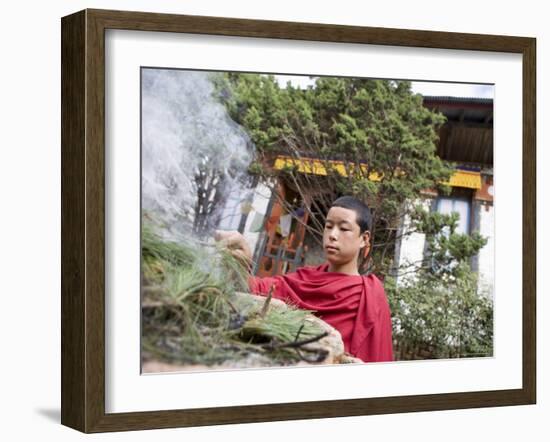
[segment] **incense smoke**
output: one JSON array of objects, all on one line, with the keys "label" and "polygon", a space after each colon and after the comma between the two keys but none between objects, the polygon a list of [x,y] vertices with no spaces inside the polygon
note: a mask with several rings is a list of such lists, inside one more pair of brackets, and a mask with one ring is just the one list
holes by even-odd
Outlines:
[{"label": "incense smoke", "polygon": [[179,240],[192,236],[209,237],[216,227],[229,192],[242,189],[238,194],[245,198],[249,192],[247,168],[253,158],[253,145],[244,130],[230,118],[224,106],[216,100],[213,79],[220,74],[194,71],[142,68],[142,212],[151,214],[161,223],[164,235]]}]

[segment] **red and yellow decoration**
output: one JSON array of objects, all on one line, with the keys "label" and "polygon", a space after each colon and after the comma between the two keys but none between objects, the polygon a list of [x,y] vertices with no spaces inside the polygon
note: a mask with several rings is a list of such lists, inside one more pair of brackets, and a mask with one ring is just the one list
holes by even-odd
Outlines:
[{"label": "red and yellow decoration", "polygon": [[[282,170],[289,167],[295,167],[299,172],[324,176],[328,175],[327,167],[335,171],[344,177],[348,175],[348,170],[353,170],[353,165],[346,165],[343,161],[331,160],[327,161],[311,158],[303,158],[297,159],[285,156],[278,156],[275,161],[274,166],[274,170]],[[481,172],[477,171],[462,170],[460,169],[454,172],[447,184],[454,187],[460,187],[478,190],[482,188]],[[375,172],[369,173],[369,180],[374,181],[381,181],[382,175]],[[367,171],[367,165],[361,164],[361,169],[365,174]]]}]

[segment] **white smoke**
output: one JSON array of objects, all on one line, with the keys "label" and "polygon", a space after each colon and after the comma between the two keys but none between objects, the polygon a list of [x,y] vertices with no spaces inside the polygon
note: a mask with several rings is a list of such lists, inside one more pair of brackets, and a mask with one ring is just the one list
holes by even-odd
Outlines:
[{"label": "white smoke", "polygon": [[222,74],[194,71],[143,68],[142,73],[142,210],[153,215],[155,219],[161,222],[166,234],[175,237],[186,237],[190,234],[195,216],[198,189],[195,179],[200,169],[220,177],[213,184],[221,180],[223,187],[217,190],[215,211],[222,210],[227,194],[237,186],[243,186],[243,199],[248,195],[243,183],[247,177],[246,170],[253,158],[252,144],[245,131],[230,118],[225,108],[214,96],[213,76]]}]

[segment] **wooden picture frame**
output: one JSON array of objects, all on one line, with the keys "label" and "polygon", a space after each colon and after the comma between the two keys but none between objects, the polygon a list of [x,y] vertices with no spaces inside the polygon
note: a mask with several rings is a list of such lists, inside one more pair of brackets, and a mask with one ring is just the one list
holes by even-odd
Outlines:
[{"label": "wooden picture frame", "polygon": [[[62,340],[62,424],[84,432],[97,432],[333,417],[528,404],[534,404],[536,399],[536,101],[536,40],[532,38],[302,23],[85,9],[62,19]],[[517,389],[304,402],[121,413],[105,413],[105,193],[105,70],[105,33],[107,29],[132,30],[343,43],[501,52],[521,54],[523,73],[523,147],[523,200],[522,387]]]}]

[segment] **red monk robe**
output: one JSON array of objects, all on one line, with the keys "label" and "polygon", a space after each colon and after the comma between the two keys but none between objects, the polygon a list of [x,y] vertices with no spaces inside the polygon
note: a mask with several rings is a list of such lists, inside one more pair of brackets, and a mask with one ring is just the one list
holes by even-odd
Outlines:
[{"label": "red monk robe", "polygon": [[392,329],[390,312],[386,296],[380,280],[375,275],[363,276],[348,275],[341,273],[327,271],[329,264],[325,263],[317,267],[305,266],[290,274],[262,278],[250,276],[249,281],[250,290],[256,294],[267,294],[272,284],[276,284],[272,296],[300,308],[314,311],[316,315],[337,329],[342,336],[345,351],[365,362],[393,361],[392,344]]}]

